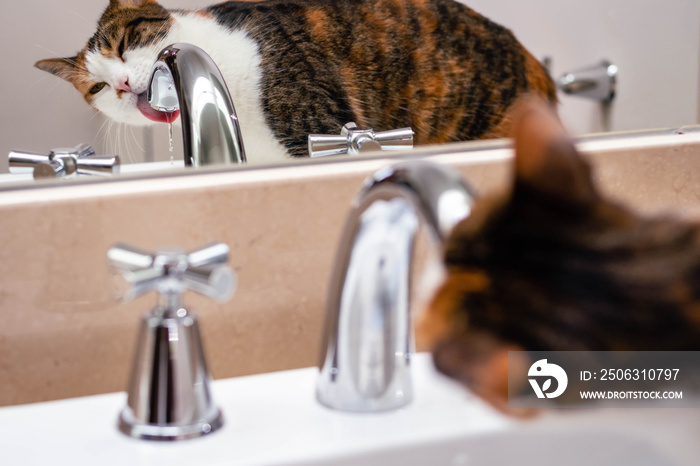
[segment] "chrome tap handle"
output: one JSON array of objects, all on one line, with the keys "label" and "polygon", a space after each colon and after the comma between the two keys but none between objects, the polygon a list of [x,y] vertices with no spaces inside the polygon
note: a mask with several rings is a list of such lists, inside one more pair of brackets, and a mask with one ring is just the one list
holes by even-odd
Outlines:
[{"label": "chrome tap handle", "polygon": [[125,286],[119,291],[123,300],[131,300],[147,292],[155,290],[168,298],[166,308],[179,307],[179,296],[187,289],[209,297],[220,302],[226,302],[235,292],[235,275],[232,269],[227,265],[229,249],[227,245],[219,243],[210,245],[198,250],[188,253],[178,250],[162,250],[155,253],[149,253],[125,244],[117,244],[108,250],[108,260],[112,269],[121,274],[125,281]]},{"label": "chrome tap handle", "polygon": [[120,172],[120,160],[119,156],[103,156],[99,157],[93,157],[77,158],[77,173],[87,175],[112,175]]},{"label": "chrome tap handle", "polygon": [[182,306],[181,295],[185,290],[192,290],[220,301],[226,301],[234,292],[234,273],[227,265],[229,249],[225,244],[213,244],[188,253],[175,249],[162,250],[152,253],[124,244],[116,244],[107,253],[110,267],[125,279],[122,299],[129,300],[153,290],[161,294],[159,304],[142,318],[128,392],[127,405],[119,416],[119,430],[132,437],[150,440],[178,440],[202,436],[219,429],[224,424],[221,410],[214,404],[210,388],[210,376],[207,366],[196,316]]},{"label": "chrome tap handle", "polygon": [[119,173],[120,169],[120,160],[118,156],[96,157],[89,157],[81,159],[76,159],[71,156],[65,156],[61,157],[54,157],[47,162],[43,162],[39,164],[34,168],[33,175],[35,179],[44,178],[53,178],[62,177],[76,173],[84,175],[98,175],[107,176]]},{"label": "chrome tap handle", "polygon": [[[63,175],[72,173],[76,170],[67,173],[68,167],[61,167],[61,161],[68,158],[72,158],[77,159],[92,156],[95,152],[93,148],[87,144],[82,143],[72,148],[61,148],[51,150],[48,155],[38,154],[21,151],[11,151],[9,154],[9,162],[10,172],[18,174],[23,173],[32,173],[37,166],[44,164],[48,164],[52,165],[55,173]],[[42,170],[48,174],[50,167],[43,167]],[[57,160],[57,163],[51,164],[52,160]]]},{"label": "chrome tap handle", "polygon": [[614,99],[616,91],[618,69],[617,66],[603,59],[599,64],[587,67],[570,72],[564,73],[558,80],[558,87],[566,94],[596,100],[605,103],[609,103]]},{"label": "chrome tap handle", "polygon": [[95,155],[94,149],[90,145],[83,143],[81,143],[76,146],[72,148],[62,148],[54,149],[50,152],[49,157],[52,158],[70,156],[77,158],[81,158],[88,157]]},{"label": "chrome tap handle", "polygon": [[9,154],[8,158],[9,166],[9,172],[13,174],[29,174],[33,173],[34,169],[40,164],[49,162],[49,155],[38,154],[22,151],[13,150]]},{"label": "chrome tap handle", "polygon": [[191,267],[199,268],[221,264],[226,264],[228,260],[229,248],[226,244],[220,243],[215,243],[210,245],[189,253],[188,256],[188,261]]},{"label": "chrome tap handle", "polygon": [[376,132],[372,129],[358,127],[353,121],[343,126],[339,135],[324,135],[312,134],[307,137],[310,157],[319,157],[346,154],[353,155],[365,152],[380,150],[394,150],[409,149],[413,147],[413,139],[414,133],[411,128],[405,128]]},{"label": "chrome tap handle", "polygon": [[151,267],[153,263],[153,255],[149,253],[125,244],[117,244],[108,250],[108,258],[110,266],[114,269],[122,271],[134,271]]},{"label": "chrome tap handle", "polygon": [[402,128],[398,129],[394,129],[375,133],[376,140],[380,145],[382,150],[396,150],[409,149],[413,148],[413,141],[414,133],[411,128]]},{"label": "chrome tap handle", "polygon": [[94,154],[93,148],[86,144],[82,143],[72,148],[64,148],[54,149],[49,153],[47,161],[39,163],[33,170],[33,176],[35,179],[46,178],[56,178],[74,174],[77,170],[77,161],[79,157],[86,157]]},{"label": "chrome tap handle", "polygon": [[12,151],[9,155],[9,165],[11,173],[33,173],[34,178],[52,178],[68,176],[74,173],[92,175],[110,175],[119,172],[120,162],[119,156],[94,157],[95,151],[90,145],[82,143],[72,148],[64,148],[54,149],[47,155],[36,154],[19,151]]},{"label": "chrome tap handle", "polygon": [[76,166],[72,158],[68,157],[64,158],[59,158],[38,164],[34,169],[33,174],[34,179],[47,178],[57,178],[72,174],[76,171]]}]

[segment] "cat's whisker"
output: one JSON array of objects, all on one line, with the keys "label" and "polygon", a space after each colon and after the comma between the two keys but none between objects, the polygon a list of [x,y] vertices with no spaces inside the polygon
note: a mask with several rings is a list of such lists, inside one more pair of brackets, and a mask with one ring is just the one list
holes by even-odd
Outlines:
[{"label": "cat's whisker", "polygon": [[[77,69],[83,71],[87,73],[88,72],[87,68],[81,65],[75,60],[69,57],[65,57],[61,59],[72,65]],[[43,50],[44,50],[50,54],[57,56],[62,56],[62,54],[54,50],[36,43],[35,46]],[[71,72],[68,72],[68,74],[73,74],[77,72],[75,71]]]},{"label": "cat's whisker", "polygon": [[[35,87],[40,85],[43,84],[44,81],[50,77],[48,74],[44,73],[38,77],[38,78],[31,86],[31,87]],[[53,82],[56,80],[51,79],[51,80],[54,85],[57,83]]]},{"label": "cat's whisker", "polygon": [[[109,120],[105,120],[100,127],[97,132],[95,137],[96,145],[100,147],[100,148],[105,147],[104,153],[108,152],[110,151],[106,150],[107,144],[105,144],[105,140],[107,136],[106,126]],[[104,151],[101,148],[100,151]]]},{"label": "cat's whisker", "polygon": [[54,50],[44,46],[40,44],[35,43],[34,45],[39,48],[49,53],[50,54],[58,56],[61,56],[62,54]]},{"label": "cat's whisker", "polygon": [[125,157],[121,150],[121,138],[120,140],[121,132],[121,125],[122,124],[118,123],[115,126],[113,135],[114,137],[114,148],[113,152],[117,155],[121,157]]},{"label": "cat's whisker", "polygon": [[169,23],[168,22],[164,22],[158,29],[156,33],[156,36],[158,36],[164,31],[166,27],[169,27]]},{"label": "cat's whisker", "polygon": [[95,21],[87,18],[76,11],[71,11],[71,14],[81,19],[87,24],[93,25]]},{"label": "cat's whisker", "polygon": [[119,155],[117,152],[117,147],[116,138],[113,130],[115,121],[110,119],[110,123],[108,127],[108,134],[109,136],[108,141],[108,145],[111,147],[110,152],[114,154]]},{"label": "cat's whisker", "polygon": [[135,163],[143,159],[142,155],[144,151],[138,141],[138,139],[136,136],[134,126],[128,124],[125,129],[125,141],[128,152],[127,157],[130,163]]},{"label": "cat's whisker", "polygon": [[145,153],[145,149],[143,147],[139,142],[138,138],[135,133],[134,127],[132,126],[130,127],[131,131],[130,130],[131,134],[134,141],[141,152],[143,154]]},{"label": "cat's whisker", "polygon": [[111,140],[111,119],[106,119],[100,131],[103,131],[103,135],[102,142],[104,149],[105,147],[105,152],[109,153],[111,152],[110,148]]},{"label": "cat's whisker", "polygon": [[123,142],[123,133],[124,123],[120,122],[119,123],[117,129],[117,154],[118,154],[123,157],[126,157],[127,152],[123,150],[124,143]]},{"label": "cat's whisker", "polygon": [[120,134],[122,146],[121,145],[122,150],[120,153],[120,155],[123,159],[128,161],[131,163],[133,158],[131,148],[130,142],[128,136],[128,129],[127,131],[128,126],[122,123]]},{"label": "cat's whisker", "polygon": [[116,154],[121,156],[119,149],[119,137],[118,139],[119,131],[119,125],[117,122],[117,124],[111,126],[112,149],[112,153]]},{"label": "cat's whisker", "polygon": [[53,85],[44,91],[48,95],[54,92],[61,82],[59,81],[54,83],[53,84]]}]

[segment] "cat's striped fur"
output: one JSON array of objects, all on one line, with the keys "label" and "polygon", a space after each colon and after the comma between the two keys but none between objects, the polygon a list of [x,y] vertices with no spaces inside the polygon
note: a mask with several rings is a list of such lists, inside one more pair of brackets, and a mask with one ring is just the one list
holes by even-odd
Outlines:
[{"label": "cat's striped fur", "polygon": [[477,201],[469,217],[458,224],[448,238],[444,255],[448,276],[437,292],[421,326],[423,338],[433,349],[436,366],[493,402],[505,406],[508,389],[508,351],[696,351],[700,346],[700,230],[697,224],[667,215],[647,219],[600,194],[596,187],[588,162],[578,153],[555,116],[541,104],[528,101],[517,114],[514,129],[516,153],[513,186],[509,192]]},{"label": "cat's striped fur", "polygon": [[[111,0],[99,23],[97,31],[78,55],[65,59],[41,60],[36,66],[71,81],[89,103],[116,120],[137,124],[163,120],[143,104],[147,75],[158,51],[173,42],[189,42],[204,48],[218,64],[231,91],[249,152],[278,151],[278,155],[305,156],[308,133],[337,134],[341,126],[349,121],[379,130],[409,126],[414,129],[416,145],[506,136],[509,132],[512,105],[521,94],[532,93],[556,102],[555,89],[546,71],[507,29],[492,22],[462,4],[452,0],[282,0],[225,2],[197,11],[167,10],[153,0]],[[254,139],[265,141],[256,145]]]}]

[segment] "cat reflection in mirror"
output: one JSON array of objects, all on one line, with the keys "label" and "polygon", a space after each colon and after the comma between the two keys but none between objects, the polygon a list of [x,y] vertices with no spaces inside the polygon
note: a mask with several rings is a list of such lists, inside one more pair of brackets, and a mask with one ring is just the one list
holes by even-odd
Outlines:
[{"label": "cat reflection in mirror", "polygon": [[308,156],[307,134],[337,134],[348,121],[379,131],[410,126],[415,131],[414,144],[424,144],[501,137],[509,133],[513,103],[524,93],[539,95],[553,104],[556,100],[554,85],[544,67],[518,42],[511,32],[454,0],[282,0],[225,2],[196,11],[168,10],[153,0],[110,0],[93,36],[76,56],[38,61],[35,66],[71,82],[88,103],[114,121],[137,125],[167,121],[168,116],[151,108],[145,99],[150,70],[161,49],[175,42],[185,42],[199,46],[210,55],[221,70],[237,110],[246,149],[252,161],[269,161]]},{"label": "cat reflection in mirror", "polygon": [[435,295],[420,326],[424,340],[431,346],[436,367],[500,408],[507,410],[508,378],[508,351],[696,351],[700,345],[700,230],[698,226],[669,216],[645,218],[600,194],[592,178],[590,165],[576,150],[557,119],[546,106],[532,100],[519,108],[514,120],[515,153],[514,179],[509,193],[477,201],[471,215],[456,226],[447,241],[444,253],[447,277]]}]

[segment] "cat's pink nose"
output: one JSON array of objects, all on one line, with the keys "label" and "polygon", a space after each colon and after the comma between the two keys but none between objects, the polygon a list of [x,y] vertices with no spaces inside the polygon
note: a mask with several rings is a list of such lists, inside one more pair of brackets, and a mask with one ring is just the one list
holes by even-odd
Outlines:
[{"label": "cat's pink nose", "polygon": [[124,77],[126,78],[119,79],[116,84],[115,86],[115,90],[119,90],[128,92],[132,92],[132,90],[129,84],[128,77]]}]

